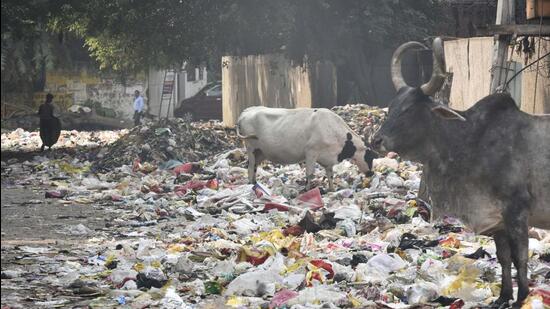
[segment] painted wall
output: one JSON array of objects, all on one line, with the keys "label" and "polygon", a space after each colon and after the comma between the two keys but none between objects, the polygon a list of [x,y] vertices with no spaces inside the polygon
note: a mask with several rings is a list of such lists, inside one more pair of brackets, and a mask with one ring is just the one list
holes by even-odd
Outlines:
[{"label": "painted wall", "polygon": [[293,66],[291,62],[282,55],[276,54],[258,55],[240,57],[226,56],[222,58],[222,83],[223,121],[226,126],[234,126],[241,112],[249,106],[264,106],[285,108],[308,107],[330,107],[336,105],[336,69],[331,63],[325,62],[318,63],[312,67],[304,66]]},{"label": "painted wall", "polygon": [[[470,107],[482,98],[489,94],[490,88],[492,55],[493,51],[493,37],[481,37],[477,38],[468,38],[444,42],[447,70],[453,74],[450,95],[450,106],[458,110],[464,110]],[[522,72],[516,79],[511,82],[512,94],[523,111],[534,114],[550,113],[550,78],[546,66],[549,60],[542,60],[540,64],[538,76],[537,78],[536,64]],[[524,67],[524,59],[514,51],[508,51],[511,56],[511,60],[515,62],[513,68],[518,70]],[[541,43],[541,55],[547,54],[550,50],[550,43],[547,38]],[[532,59],[528,61],[528,64],[537,59],[536,52]],[[509,78],[515,73],[510,72]]]},{"label": "painted wall", "polygon": [[46,73],[46,80],[44,92],[35,93],[33,101],[33,108],[38,108],[39,105],[44,102],[46,94],[51,93],[55,96],[54,101],[62,110],[74,105],[98,104],[102,107],[114,111],[116,117],[130,119],[133,115],[133,109],[134,91],[139,90],[143,95],[146,84],[144,76],[139,76],[127,80],[125,85],[117,81],[114,78],[93,72],[89,72],[86,68],[82,68],[72,71],[50,71]]}]

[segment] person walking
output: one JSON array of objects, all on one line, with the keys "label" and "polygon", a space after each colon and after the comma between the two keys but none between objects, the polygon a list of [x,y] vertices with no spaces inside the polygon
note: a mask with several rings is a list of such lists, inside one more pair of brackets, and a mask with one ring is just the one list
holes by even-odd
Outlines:
[{"label": "person walking", "polygon": [[42,141],[41,151],[45,151],[44,150],[46,146],[50,149],[58,140],[60,135],[61,127],[61,123],[59,118],[55,117],[54,113],[54,109],[53,100],[54,96],[50,93],[47,93],[45,103],[41,104],[38,111],[38,115],[40,118],[40,137]]},{"label": "person walking", "polygon": [[144,106],[144,102],[143,98],[138,90],[135,91],[134,110],[134,125],[137,126],[141,124],[141,118],[143,111]]}]

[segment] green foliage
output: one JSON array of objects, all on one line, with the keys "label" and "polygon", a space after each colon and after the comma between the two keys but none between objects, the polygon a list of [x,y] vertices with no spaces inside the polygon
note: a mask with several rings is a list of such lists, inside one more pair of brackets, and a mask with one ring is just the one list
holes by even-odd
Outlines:
[{"label": "green foliage", "polygon": [[[220,57],[227,54],[242,55],[283,52],[299,64],[308,56],[307,60],[329,59],[349,72],[360,86],[368,83],[370,60],[375,52],[383,48],[392,48],[404,41],[442,34],[446,18],[445,0],[319,0],[160,0],[156,1],[134,0],[121,0],[57,1],[37,0],[23,1],[9,0],[2,2],[2,79],[11,77],[3,72],[35,73],[39,67],[55,65],[55,58],[51,53],[51,33],[68,33],[81,37],[90,55],[97,61],[101,69],[113,70],[121,75],[144,71],[151,67],[179,67],[185,62],[193,64],[207,64],[210,70],[220,71]],[[368,93],[372,91],[362,86],[361,92]]]},{"label": "green foliage", "polygon": [[46,70],[61,67],[67,67],[71,62],[68,56],[72,53],[65,44],[62,34],[51,30],[49,23],[52,16],[58,13],[60,7],[64,1],[32,0],[26,1],[6,0],[1,2],[2,10],[1,21],[2,25],[1,40],[2,47],[1,52],[1,69],[2,91],[24,93],[31,97],[33,91],[43,87]]},{"label": "green foliage", "polygon": [[198,62],[211,61],[219,65],[219,55],[226,54],[243,55],[285,51],[294,58],[301,60],[306,53],[314,58],[331,59],[340,57],[350,48],[377,48],[382,45],[392,46],[405,40],[420,38],[436,33],[444,19],[444,2],[436,0],[350,0],[346,1],[332,0],[274,0],[270,1],[248,0],[193,0],[169,1],[94,0],[63,5],[61,13],[49,23],[59,30],[69,30],[84,37],[90,52],[104,68],[110,67],[116,70],[137,70],[145,68],[149,65],[164,67],[168,65],[178,65],[185,61]]}]

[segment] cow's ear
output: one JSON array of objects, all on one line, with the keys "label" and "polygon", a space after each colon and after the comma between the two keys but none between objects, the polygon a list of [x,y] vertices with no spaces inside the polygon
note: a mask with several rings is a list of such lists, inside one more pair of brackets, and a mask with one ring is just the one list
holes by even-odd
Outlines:
[{"label": "cow's ear", "polygon": [[457,120],[466,121],[466,119],[461,115],[455,111],[445,105],[441,104],[435,104],[435,105],[431,107],[431,111],[440,117],[444,119],[453,120]]}]

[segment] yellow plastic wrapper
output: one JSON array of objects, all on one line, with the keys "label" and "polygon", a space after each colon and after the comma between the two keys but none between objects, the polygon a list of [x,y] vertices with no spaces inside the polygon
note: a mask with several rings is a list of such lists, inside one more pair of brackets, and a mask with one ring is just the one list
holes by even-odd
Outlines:
[{"label": "yellow plastic wrapper", "polygon": [[180,244],[172,244],[170,245],[169,245],[167,250],[169,254],[170,253],[175,253],[182,252],[186,250],[187,250],[187,246]]},{"label": "yellow plastic wrapper", "polygon": [[445,289],[444,288],[443,294],[447,296],[451,295],[467,285],[474,285],[479,277],[480,273],[478,269],[472,266],[462,268],[459,274],[455,280]]},{"label": "yellow plastic wrapper", "polygon": [[285,237],[281,230],[279,229],[275,229],[269,232],[261,232],[256,236],[252,236],[251,239],[254,244],[263,240],[269,241],[269,242],[273,243],[277,243],[281,240],[285,238]]},{"label": "yellow plastic wrapper", "polygon": [[235,307],[239,307],[244,305],[246,304],[245,300],[241,297],[231,296],[226,303],[227,306]]},{"label": "yellow plastic wrapper", "polygon": [[112,264],[112,263],[116,261],[116,256],[112,254],[108,256],[105,261],[105,266],[107,267]]},{"label": "yellow plastic wrapper", "polygon": [[64,161],[60,161],[58,164],[59,167],[62,172],[69,174],[80,174],[89,171],[90,167],[89,166],[79,167],[74,166]]},{"label": "yellow plastic wrapper", "polygon": [[348,294],[348,299],[351,304],[353,308],[358,308],[362,307],[363,304],[356,298],[354,297],[350,294]]},{"label": "yellow plastic wrapper", "polygon": [[162,264],[159,262],[161,261],[155,260],[151,262],[151,266],[157,268],[161,268]]},{"label": "yellow plastic wrapper", "polygon": [[538,295],[531,295],[525,299],[521,308],[522,309],[545,309],[549,307],[547,306],[545,307],[544,305],[542,296]]},{"label": "yellow plastic wrapper", "polygon": [[142,263],[138,262],[139,263],[134,264],[133,269],[138,272],[142,271],[145,267],[146,266]]},{"label": "yellow plastic wrapper", "polygon": [[81,276],[80,278],[89,279],[93,279],[97,280],[98,279],[102,279],[106,278],[111,275],[112,271],[112,270],[109,269],[98,273],[96,273],[94,274]]},{"label": "yellow plastic wrapper", "polygon": [[309,262],[310,259],[301,259],[299,260],[298,260],[293,264],[289,266],[283,271],[282,275],[294,272],[301,268],[306,266]]}]

